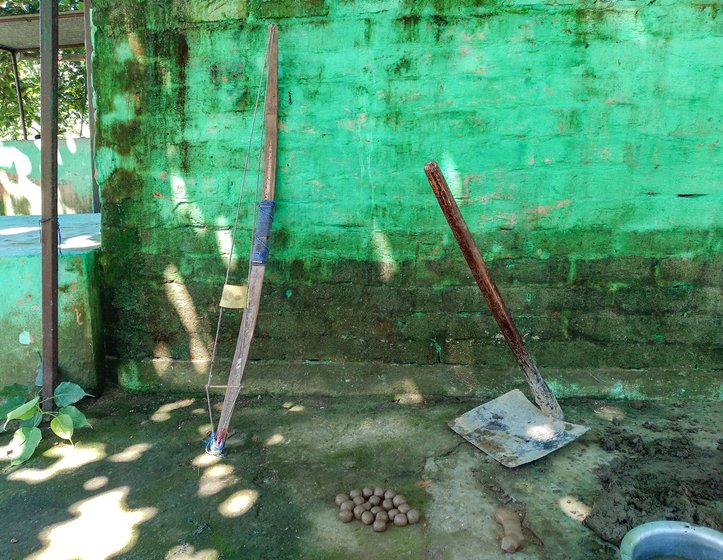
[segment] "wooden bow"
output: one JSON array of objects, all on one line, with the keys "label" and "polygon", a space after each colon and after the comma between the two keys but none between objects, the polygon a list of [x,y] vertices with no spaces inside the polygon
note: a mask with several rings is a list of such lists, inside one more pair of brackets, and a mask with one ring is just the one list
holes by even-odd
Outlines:
[{"label": "wooden bow", "polygon": [[264,108],[265,116],[265,137],[263,165],[263,184],[251,256],[251,267],[248,280],[248,303],[243,315],[218,426],[210,446],[209,451],[215,454],[222,454],[233,411],[239,392],[257,320],[268,251],[268,245],[273,217],[277,159],[278,119],[278,41],[276,25],[269,25],[268,70]]}]

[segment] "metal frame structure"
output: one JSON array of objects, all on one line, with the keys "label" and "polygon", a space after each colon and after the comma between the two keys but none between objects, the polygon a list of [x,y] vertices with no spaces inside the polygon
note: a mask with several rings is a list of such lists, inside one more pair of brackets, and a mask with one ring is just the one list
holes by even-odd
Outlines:
[{"label": "metal frame structure", "polygon": [[[11,56],[20,118],[22,125],[23,136],[27,141],[27,131],[22,93],[17,61],[18,53],[39,50],[41,71],[41,191],[42,331],[42,390],[43,408],[48,409],[53,406],[52,395],[59,381],[58,362],[58,53],[60,48],[86,47],[86,73],[88,96],[90,138],[93,143],[94,121],[91,56],[92,50],[90,30],[90,0],[86,0],[84,11],[59,13],[58,0],[40,0],[40,15],[33,14],[0,18],[0,25],[17,28],[15,35],[6,33],[0,46],[0,50],[8,51]],[[91,150],[91,168],[93,184],[93,211],[97,213],[100,209],[99,191],[95,178],[95,168]],[[74,22],[74,30],[64,38],[61,21]],[[77,41],[78,29],[77,20],[83,18],[83,42]],[[39,37],[34,34],[39,27]]]},{"label": "metal frame structure", "polygon": [[27,140],[27,129],[25,119],[25,114],[20,81],[17,60],[17,51],[11,50],[10,51],[12,62],[17,99],[23,134],[24,139]]},{"label": "metal frame structure", "polygon": [[94,152],[93,147],[95,135],[95,127],[94,92],[92,78],[92,59],[93,47],[90,28],[92,0],[84,0],[84,33],[86,60],[86,84],[89,122],[89,134],[91,146],[90,152],[91,162],[91,172],[93,207],[93,213],[100,213],[100,203],[99,188],[96,180]]},{"label": "metal frame structure", "polygon": [[[95,113],[93,103],[92,58],[93,47],[91,42],[90,25],[91,0],[85,0],[83,12],[58,13],[58,0],[40,0],[40,13],[0,18],[0,24],[16,31],[14,35],[7,32],[0,45],[0,50],[8,51],[12,59],[19,113],[23,132],[23,138],[28,139],[28,135],[20,76],[18,72],[18,53],[40,50],[40,169],[41,199],[42,311],[43,409],[52,408],[51,398],[59,380],[58,367],[58,49],[63,48],[85,47],[86,81],[88,96],[88,115],[91,143],[91,174],[93,182],[93,212],[100,212],[100,196],[95,178],[95,164],[92,147],[93,137],[95,130]],[[83,39],[78,41],[78,18],[83,18]]]},{"label": "metal frame structure", "polygon": [[[90,20],[91,0],[85,0],[84,5],[84,11],[58,13],[57,8],[55,18],[58,36],[56,54],[57,59],[57,49],[64,48],[77,48],[86,47],[86,81],[88,96],[89,122],[90,139],[92,143],[95,129],[92,79],[92,47],[90,27]],[[18,107],[24,139],[28,140],[28,135],[21,84],[18,69],[18,54],[40,50],[42,63],[42,34],[35,36],[31,31],[41,26],[42,16],[35,14],[27,14],[0,18],[0,24],[8,29],[16,27],[22,31],[16,39],[4,37],[0,40],[0,49],[8,52],[11,56]],[[95,179],[95,163],[91,148],[91,168],[93,203],[93,212],[97,214],[100,210],[100,201],[98,185]],[[79,40],[78,20],[82,20],[82,40]]]},{"label": "metal frame structure", "polygon": [[42,395],[45,409],[52,408],[54,402],[50,399],[59,380],[58,365],[58,241],[57,186],[58,170],[57,166],[58,130],[57,94],[58,78],[58,0],[41,0],[40,7],[41,107],[41,234],[42,276],[42,360],[43,366]]}]

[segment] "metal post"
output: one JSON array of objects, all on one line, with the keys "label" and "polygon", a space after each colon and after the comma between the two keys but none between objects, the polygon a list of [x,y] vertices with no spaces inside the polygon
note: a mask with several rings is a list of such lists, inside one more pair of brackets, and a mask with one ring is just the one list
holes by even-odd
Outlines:
[{"label": "metal post", "polygon": [[16,52],[17,51],[10,51],[15,81],[15,86],[19,111],[24,140],[27,140],[27,130],[25,120],[25,114],[19,75]]},{"label": "metal post", "polygon": [[94,155],[94,143],[95,125],[92,76],[92,58],[93,48],[90,29],[90,15],[92,0],[85,0],[84,5],[85,39],[86,61],[86,81],[88,104],[89,127],[92,189],[93,203],[93,213],[100,213],[100,201],[99,190],[96,178]]},{"label": "metal post", "polygon": [[[58,231],[57,213],[57,183],[58,175],[57,162],[58,140],[57,86],[58,82],[58,0],[40,0],[41,74],[41,189],[42,315],[43,400],[51,397],[58,382]],[[45,409],[52,408],[52,401],[48,401]]]}]

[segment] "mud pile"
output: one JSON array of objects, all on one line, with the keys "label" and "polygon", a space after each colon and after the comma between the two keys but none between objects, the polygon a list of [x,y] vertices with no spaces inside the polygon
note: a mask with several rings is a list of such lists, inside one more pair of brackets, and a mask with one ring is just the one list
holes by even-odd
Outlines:
[{"label": "mud pile", "polygon": [[646,442],[641,436],[619,428],[611,428],[602,436],[601,445],[605,450],[625,453],[597,471],[603,489],[585,523],[604,540],[618,545],[627,531],[640,524],[656,520],[679,520],[713,528],[720,531],[723,525],[723,454],[720,450],[704,449],[693,445],[685,435]]}]

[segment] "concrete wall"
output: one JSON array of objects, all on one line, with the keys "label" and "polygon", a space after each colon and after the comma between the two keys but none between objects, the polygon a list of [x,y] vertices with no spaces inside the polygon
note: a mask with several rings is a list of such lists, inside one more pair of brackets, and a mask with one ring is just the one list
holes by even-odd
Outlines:
[{"label": "concrete wall", "polygon": [[[26,141],[0,141],[0,215],[41,215],[40,159],[40,139]],[[68,214],[92,212],[92,184],[89,139],[84,138],[59,139],[58,156],[58,213]]]},{"label": "concrete wall", "polygon": [[[61,216],[60,227],[63,238],[62,253],[59,257],[59,329],[59,368],[62,379],[77,382],[89,392],[101,386],[103,379],[103,348],[97,268],[98,215]],[[37,217],[11,217],[0,217],[0,346],[3,352],[0,362],[0,387],[17,383],[28,386],[34,386],[42,343],[42,315],[40,235]]]},{"label": "concrete wall", "polygon": [[[638,369],[661,368],[684,373],[721,368],[721,114],[721,22],[715,5],[667,0],[654,2],[420,1],[172,1],[164,3],[95,1],[93,14],[97,127],[96,161],[103,198],[103,255],[107,348],[124,385],[139,388],[165,384],[200,387],[205,381],[219,299],[269,23],[279,23],[280,117],[278,192],[270,262],[252,360],[468,365],[503,368],[514,366],[423,176],[424,162],[438,160],[535,357],[548,368],[611,368]],[[234,255],[247,256],[258,136],[250,156],[252,171],[242,203],[242,230]],[[219,356],[231,357],[239,316],[230,313],[222,329]],[[717,396],[720,386],[701,376],[701,393]],[[242,283],[246,264],[236,261],[233,281]],[[561,376],[557,387],[575,393],[572,378]]]}]

